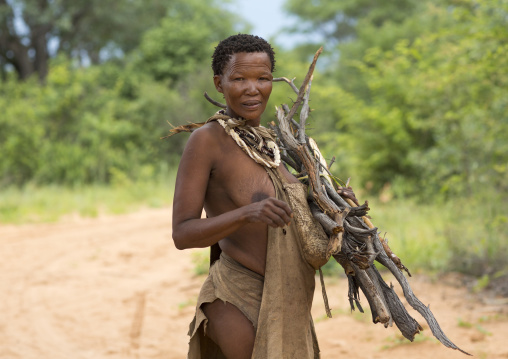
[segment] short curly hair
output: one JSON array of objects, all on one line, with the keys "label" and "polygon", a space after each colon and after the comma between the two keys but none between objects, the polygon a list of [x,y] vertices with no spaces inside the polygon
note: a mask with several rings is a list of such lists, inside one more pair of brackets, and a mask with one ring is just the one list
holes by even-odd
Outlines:
[{"label": "short curly hair", "polygon": [[222,75],[224,69],[227,63],[233,54],[243,52],[251,53],[254,52],[264,52],[269,56],[271,64],[271,72],[274,72],[275,68],[275,54],[273,49],[267,41],[260,37],[254,35],[244,34],[236,34],[238,35],[233,35],[219,42],[212,56],[212,68],[215,75]]}]

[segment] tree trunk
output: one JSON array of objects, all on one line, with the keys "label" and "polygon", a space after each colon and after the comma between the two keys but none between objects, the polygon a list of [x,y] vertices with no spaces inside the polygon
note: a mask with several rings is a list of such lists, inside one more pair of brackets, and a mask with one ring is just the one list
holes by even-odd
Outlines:
[{"label": "tree trunk", "polygon": [[30,60],[28,52],[29,48],[20,43],[19,39],[12,37],[8,40],[7,55],[12,54],[12,56],[7,56],[7,62],[11,63],[14,67],[17,73],[20,80],[24,80],[28,78],[34,71],[33,63]]},{"label": "tree trunk", "polygon": [[47,42],[46,37],[52,26],[45,24],[47,25],[37,25],[32,28],[32,45],[35,49],[34,70],[38,73],[39,81],[44,85],[48,72],[48,59],[49,59],[47,47]]},{"label": "tree trunk", "polygon": [[0,0],[1,17],[0,18],[0,54],[3,58],[3,62],[12,64],[18,74],[19,79],[23,80],[29,77],[34,72],[33,65],[30,60],[28,52],[29,48],[21,43],[21,38],[17,35],[14,24],[14,13],[10,4],[8,4],[6,0]]}]

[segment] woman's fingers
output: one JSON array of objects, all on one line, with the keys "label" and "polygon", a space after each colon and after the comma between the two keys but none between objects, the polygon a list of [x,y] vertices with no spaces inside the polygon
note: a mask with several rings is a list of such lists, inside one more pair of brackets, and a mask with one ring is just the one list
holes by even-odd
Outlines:
[{"label": "woman's fingers", "polygon": [[282,227],[286,225],[291,221],[292,213],[290,206],[286,203],[275,198],[268,198],[264,200],[253,204],[252,205],[252,212],[250,217],[252,222],[262,222],[267,224],[273,227]]},{"label": "woman's fingers", "polygon": [[291,209],[288,204],[282,201],[278,200],[274,198],[269,198],[263,209],[264,213],[271,222],[277,227],[282,227],[290,223],[292,213]]},{"label": "woman's fingers", "polygon": [[289,224],[291,220],[292,214],[291,208],[286,203],[282,201],[278,201],[278,202],[275,207],[274,206],[273,212],[276,216],[277,221],[279,218],[282,222],[281,224],[278,220],[277,225],[279,226],[283,226]]}]

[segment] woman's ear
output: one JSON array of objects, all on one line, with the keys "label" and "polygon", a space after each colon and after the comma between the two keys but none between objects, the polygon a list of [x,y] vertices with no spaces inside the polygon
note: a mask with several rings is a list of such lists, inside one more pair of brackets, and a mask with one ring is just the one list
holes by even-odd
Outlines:
[{"label": "woman's ear", "polygon": [[223,93],[221,79],[221,75],[214,75],[213,79],[216,89],[219,93]]}]

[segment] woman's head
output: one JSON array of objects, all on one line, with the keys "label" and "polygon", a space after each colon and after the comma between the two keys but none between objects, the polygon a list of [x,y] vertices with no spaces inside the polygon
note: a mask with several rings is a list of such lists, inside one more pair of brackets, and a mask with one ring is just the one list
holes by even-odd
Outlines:
[{"label": "woman's head", "polygon": [[236,118],[240,117],[248,120],[253,127],[259,125],[261,116],[265,109],[272,90],[273,71],[275,62],[273,49],[266,41],[256,36],[239,34],[228,38],[219,43],[213,55],[214,83],[217,90],[224,95],[227,107],[225,112],[230,116]]},{"label": "woman's head", "polygon": [[238,34],[229,37],[221,41],[217,46],[212,56],[212,68],[215,75],[222,75],[224,68],[231,58],[232,54],[244,52],[246,53],[263,52],[267,54],[270,60],[271,66],[271,72],[274,72],[275,68],[275,61],[273,48],[271,46],[267,41],[257,36],[246,34]]}]

